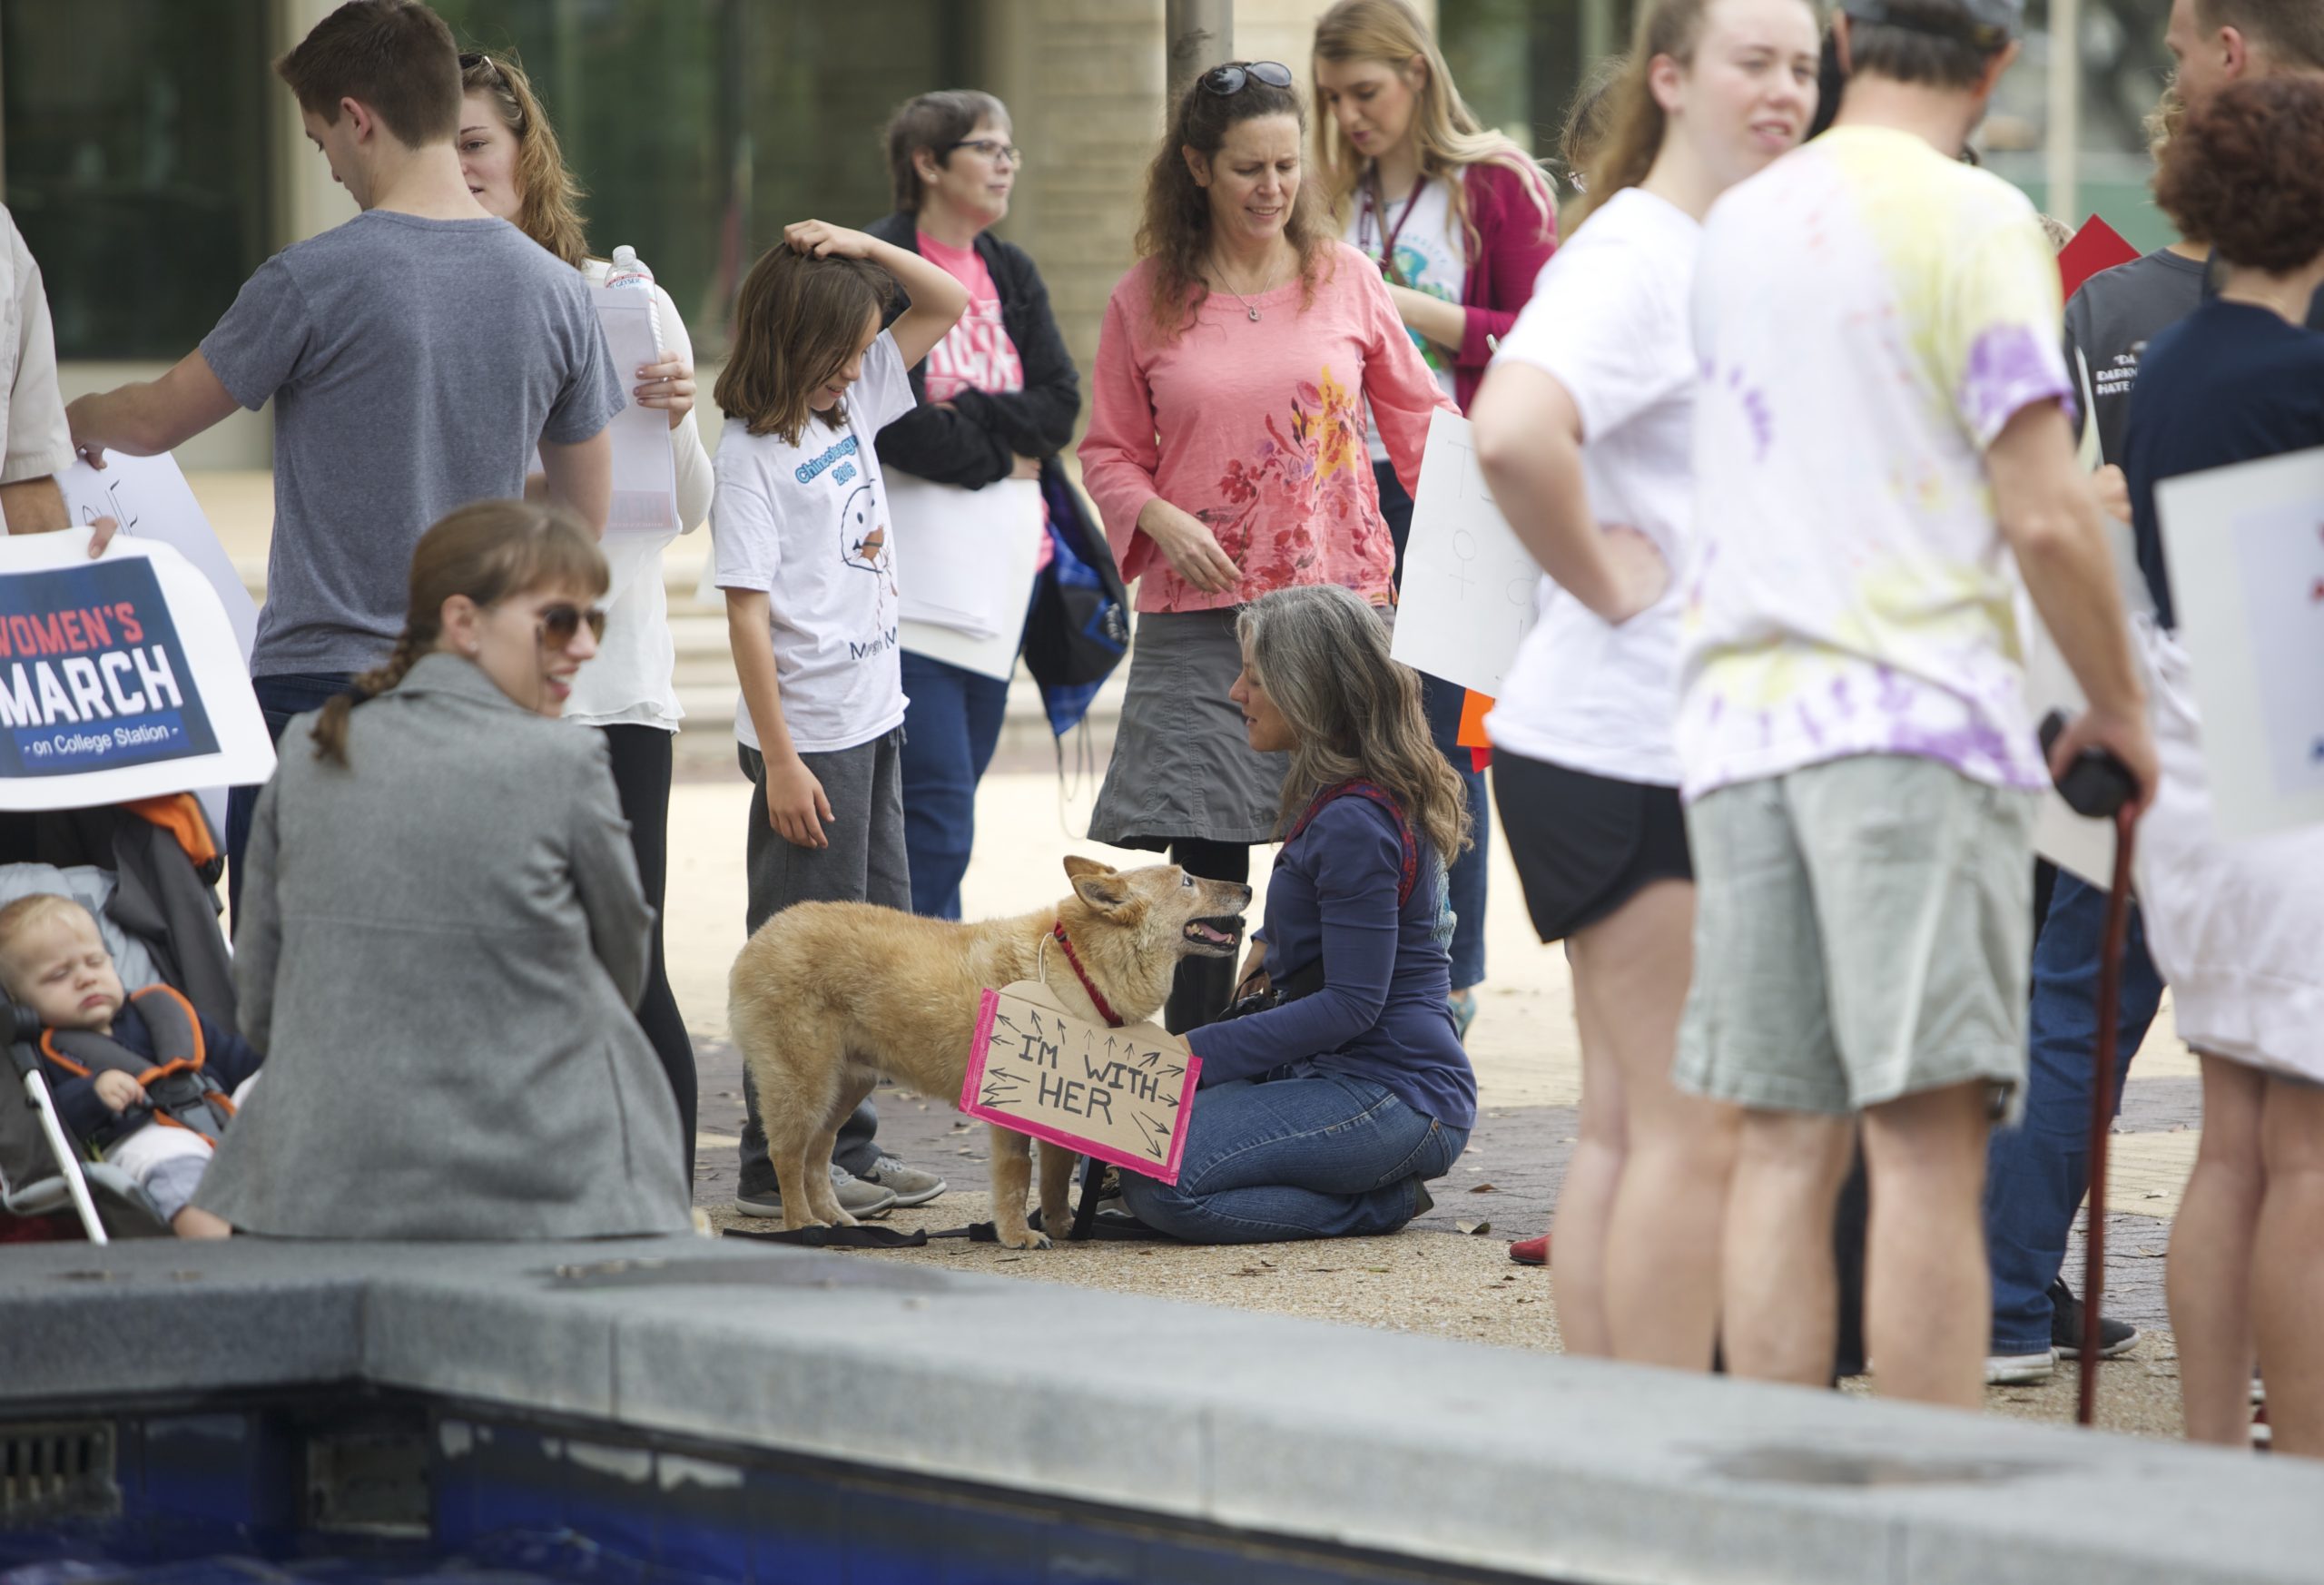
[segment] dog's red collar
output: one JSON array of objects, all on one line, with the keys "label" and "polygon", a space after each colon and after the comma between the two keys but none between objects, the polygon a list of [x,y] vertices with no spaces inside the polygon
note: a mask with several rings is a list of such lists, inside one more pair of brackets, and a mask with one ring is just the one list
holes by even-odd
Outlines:
[{"label": "dog's red collar", "polygon": [[1054,927],[1053,936],[1091,1000],[1096,1010],[1109,1027],[1119,1028],[1125,1022],[1110,1006],[1082,965],[1060,919]]}]

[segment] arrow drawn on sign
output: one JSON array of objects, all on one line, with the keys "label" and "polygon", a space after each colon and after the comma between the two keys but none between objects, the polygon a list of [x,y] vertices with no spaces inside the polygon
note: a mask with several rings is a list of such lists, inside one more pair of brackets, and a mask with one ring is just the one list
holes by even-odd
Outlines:
[{"label": "arrow drawn on sign", "polygon": [[1006,1014],[996,1012],[995,1024],[997,1028],[1003,1028],[1021,1036],[1022,1032]]},{"label": "arrow drawn on sign", "polygon": [[1147,1137],[1145,1147],[1147,1154],[1157,1160],[1166,1159],[1172,1130],[1165,1127],[1145,1112],[1133,1112],[1134,1119]]}]

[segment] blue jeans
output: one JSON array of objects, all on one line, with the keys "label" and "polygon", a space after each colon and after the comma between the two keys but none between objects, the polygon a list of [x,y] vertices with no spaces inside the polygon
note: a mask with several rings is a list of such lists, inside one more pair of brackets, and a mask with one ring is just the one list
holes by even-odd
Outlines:
[{"label": "blue jeans", "polygon": [[[2073,1216],[2085,1192],[2100,964],[2107,893],[2061,871],[2032,964],[2030,1060],[2024,1122],[1992,1135],[1984,1210],[1993,1293],[1992,1353],[2014,1355],[2042,1353],[2052,1344],[2053,1305],[2047,1291],[2061,1273]],[[2142,917],[2133,906],[2129,920],[2119,1001],[2118,1066],[2114,1079],[2117,1107],[2128,1066],[2157,1013],[2164,986],[2144,944]]]},{"label": "blue jeans", "polygon": [[907,650],[901,655],[902,685],[909,701],[901,760],[905,835],[914,913],[955,920],[961,917],[960,885],[972,853],[975,790],[993,756],[1002,725],[1009,683]]},{"label": "blue jeans", "polygon": [[[293,716],[320,709],[332,698],[350,691],[353,677],[348,674],[291,674],[254,676],[251,685],[271,740],[280,746],[281,736]],[[243,875],[243,859],[258,799],[264,787],[256,785],[229,788],[226,837],[229,901],[237,926],[241,917],[240,898]]]},{"label": "blue jeans", "polygon": [[[1482,982],[1485,969],[1484,935],[1491,827],[1485,774],[1475,768],[1472,750],[1458,744],[1457,737],[1466,689],[1424,674],[1420,674],[1423,711],[1433,742],[1462,780],[1473,844],[1451,863],[1446,879],[1448,902],[1454,914],[1454,932],[1450,947],[1452,988],[1462,990]],[[1413,506],[1388,462],[1375,462],[1374,468],[1383,515],[1391,530],[1399,584]]]},{"label": "blue jeans", "polygon": [[1375,1081],[1340,1075],[1265,1081],[1236,1080],[1202,1088],[1194,1101],[1178,1181],[1174,1186],[1127,1170],[1120,1176],[1126,1206],[1146,1225],[1188,1242],[1217,1244],[1380,1235],[1397,1231],[1416,1215],[1418,1180],[1442,1176],[1465,1147],[1468,1130],[1448,1127],[1413,1110]]}]

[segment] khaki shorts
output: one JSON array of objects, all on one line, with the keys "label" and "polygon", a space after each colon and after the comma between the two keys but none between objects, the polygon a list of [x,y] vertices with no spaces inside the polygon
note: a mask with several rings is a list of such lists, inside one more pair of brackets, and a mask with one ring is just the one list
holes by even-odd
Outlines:
[{"label": "khaki shorts", "polygon": [[2007,1114],[2025,1076],[2034,829],[2039,795],[1973,783],[1934,759],[1862,755],[1721,789],[1697,801],[1687,812],[1698,881],[1694,974],[1673,1077],[1687,1090],[1754,1108],[1831,1114],[1854,1112],[1913,1094],[1984,1078],[1994,1087],[1995,1116]]}]

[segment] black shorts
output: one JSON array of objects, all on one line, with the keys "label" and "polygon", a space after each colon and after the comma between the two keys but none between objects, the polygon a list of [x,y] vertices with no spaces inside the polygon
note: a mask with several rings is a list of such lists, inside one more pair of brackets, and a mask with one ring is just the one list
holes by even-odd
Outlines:
[{"label": "black shorts", "polygon": [[1609,916],[1651,881],[1663,879],[1692,881],[1693,873],[1682,808],[1677,788],[1613,780],[1496,750],[1492,759],[1493,798],[1533,925],[1543,943],[1558,941]]}]

